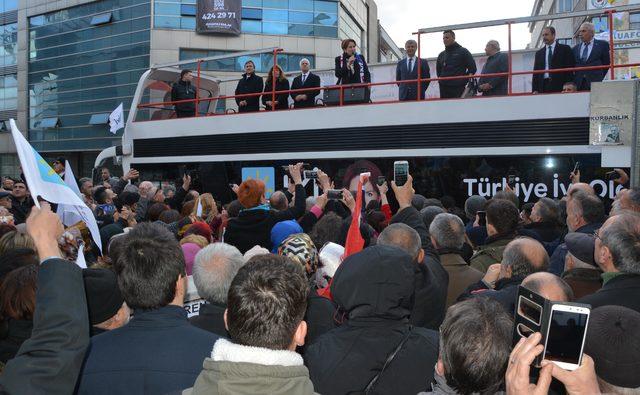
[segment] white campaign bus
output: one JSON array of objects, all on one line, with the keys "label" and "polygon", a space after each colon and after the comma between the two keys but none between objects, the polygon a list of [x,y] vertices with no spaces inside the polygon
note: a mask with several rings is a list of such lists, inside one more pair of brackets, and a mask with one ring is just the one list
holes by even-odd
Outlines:
[{"label": "white campaign bus", "polygon": [[[219,99],[235,104],[234,100],[220,97],[224,80],[202,73],[193,82],[199,89],[198,117],[177,119],[170,103],[170,86],[179,77],[180,67],[188,62],[180,62],[173,65],[160,65],[145,72],[140,79],[127,121],[121,145],[104,150],[96,160],[96,168],[102,166],[108,158],[116,158],[125,171],[132,167],[140,171],[143,179],[164,182],[175,182],[186,172],[193,174],[198,190],[213,192],[216,199],[228,202],[234,197],[227,185],[251,177],[264,179],[269,191],[284,188],[286,179],[282,165],[302,161],[328,172],[338,187],[349,184],[354,174],[363,169],[392,179],[394,160],[408,160],[417,191],[427,196],[451,195],[461,205],[470,194],[490,196],[503,187],[509,174],[517,177],[515,191],[525,203],[543,196],[562,198],[569,184],[569,174],[579,161],[583,180],[592,181],[600,196],[612,198],[620,187],[605,176],[610,169],[602,166],[631,167],[631,148],[616,149],[590,144],[590,107],[593,95],[589,92],[565,94],[525,94],[527,81],[517,83],[525,87],[511,96],[440,100],[430,99],[437,82],[432,80],[427,101],[376,103],[375,90],[396,89],[395,85],[374,88],[373,103],[347,106],[322,106],[306,109],[270,112],[215,114]],[[388,65],[372,66],[372,74],[389,75]],[[532,59],[531,52],[521,52],[521,57]],[[536,17],[518,19],[526,22]]]}]

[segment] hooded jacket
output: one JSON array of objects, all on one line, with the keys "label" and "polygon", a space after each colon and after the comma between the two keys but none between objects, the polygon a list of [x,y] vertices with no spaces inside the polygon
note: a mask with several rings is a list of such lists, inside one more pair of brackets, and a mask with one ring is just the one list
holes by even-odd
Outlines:
[{"label": "hooded jacket", "polygon": [[363,391],[374,377],[379,374],[388,357],[406,337],[406,341],[380,377],[370,394],[414,394],[427,389],[433,377],[438,351],[438,337],[437,332],[423,328],[410,327],[408,319],[412,308],[414,296],[414,264],[410,256],[398,248],[386,246],[373,246],[347,258],[337,270],[331,289],[335,302],[349,318],[345,323],[321,336],[305,350],[305,362],[317,393],[337,395]]},{"label": "hooded jacket", "polygon": [[314,395],[313,385],[309,379],[309,373],[300,355],[292,351],[284,350],[274,350],[263,348],[246,346],[232,343],[224,339],[220,339],[215,344],[210,357],[204,360],[203,369],[197,379],[193,388],[183,392],[184,395],[215,395],[219,394],[230,395],[245,395],[259,394],[282,395]]}]

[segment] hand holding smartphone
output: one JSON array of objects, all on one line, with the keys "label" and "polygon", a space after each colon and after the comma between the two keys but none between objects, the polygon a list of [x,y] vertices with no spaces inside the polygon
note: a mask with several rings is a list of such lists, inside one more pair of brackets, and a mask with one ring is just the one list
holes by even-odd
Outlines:
[{"label": "hand holding smartphone", "polygon": [[403,186],[407,182],[409,173],[409,166],[408,161],[394,161],[394,181],[397,186]]}]

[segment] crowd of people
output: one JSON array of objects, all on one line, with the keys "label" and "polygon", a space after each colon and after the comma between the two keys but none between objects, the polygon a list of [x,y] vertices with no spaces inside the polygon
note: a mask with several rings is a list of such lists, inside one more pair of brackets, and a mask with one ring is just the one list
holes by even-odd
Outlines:
[{"label": "crowd of people", "polygon": [[[80,178],[78,186],[100,225],[102,255],[82,222],[65,228],[53,208],[42,200],[36,208],[25,181],[4,177],[0,191],[0,367],[0,390],[12,394],[50,393],[109,394],[314,394],[532,394],[555,393],[584,394],[640,392],[640,219],[640,189],[622,189],[607,214],[602,200],[576,175],[565,199],[542,199],[524,206],[508,187],[491,198],[471,195],[460,208],[449,197],[427,198],[415,192],[411,175],[404,185],[373,182],[364,176],[347,174],[345,186],[336,197],[335,181],[318,169],[319,196],[308,196],[303,184],[303,163],[288,166],[289,186],[268,196],[263,182],[249,179],[232,187],[237,199],[221,206],[212,194],[194,190],[187,174],[177,188],[159,188],[132,169],[120,178],[103,169],[98,184]],[[532,361],[544,351],[538,332],[513,344],[515,303],[520,284],[550,301],[586,303],[592,307],[581,366],[571,372],[545,360],[539,370]],[[197,315],[189,317],[183,302],[194,293],[204,300]],[[56,173],[64,174],[64,157],[54,163]],[[75,263],[82,250],[86,269]],[[390,206],[388,195],[393,193],[398,208]],[[621,169],[618,183],[629,181]]]},{"label": "crowd of people", "polygon": [[[595,66],[609,66],[611,61],[608,41],[595,39],[595,27],[591,22],[584,22],[578,32],[580,43],[573,47],[557,42],[555,28],[549,25],[542,30],[543,47],[536,52],[532,78],[532,93],[574,92],[590,90],[592,82],[603,81],[609,69],[591,70]],[[437,81],[441,98],[458,98],[479,95],[486,96],[499,96],[508,94],[508,76],[499,74],[509,72],[508,54],[502,52],[498,41],[490,39],[485,48],[486,60],[478,79],[474,78],[478,70],[472,54],[457,42],[455,32],[448,30],[443,32],[443,42],[445,49],[437,56],[436,67],[437,78],[447,78]],[[235,99],[239,112],[258,112],[261,103],[267,111],[289,109],[289,98],[293,108],[306,108],[316,106],[316,101],[321,92],[321,78],[310,71],[310,62],[307,58],[300,60],[300,74],[296,76],[291,85],[280,65],[275,65],[270,68],[266,82],[256,74],[256,65],[251,59],[244,64],[244,73],[238,83],[235,92]],[[342,104],[368,103],[371,99],[371,87],[357,85],[371,83],[371,74],[364,56],[357,52],[357,42],[352,39],[344,39],[341,45],[343,53],[335,59],[335,69],[336,85],[353,85],[349,95],[343,93]],[[414,40],[408,40],[405,44],[405,57],[396,64],[396,77],[399,101],[413,101],[426,98],[426,91],[430,84],[431,72],[427,59],[417,59],[418,43]],[[177,118],[194,116],[196,93],[191,84],[193,77],[192,70],[182,70],[179,81],[173,85],[171,97],[175,107]],[[340,103],[339,90],[327,90],[326,104]],[[585,71],[553,71],[561,69],[584,68],[590,68]],[[422,82],[401,82],[418,80],[418,72]]]}]

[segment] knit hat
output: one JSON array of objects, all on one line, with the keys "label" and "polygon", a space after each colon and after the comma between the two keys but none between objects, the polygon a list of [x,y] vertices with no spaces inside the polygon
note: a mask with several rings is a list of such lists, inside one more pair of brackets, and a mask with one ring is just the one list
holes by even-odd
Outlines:
[{"label": "knit hat", "polygon": [[286,256],[301,264],[303,267],[309,265],[310,271],[307,272],[310,275],[316,272],[318,265],[318,253],[316,248],[310,237],[306,234],[302,233],[298,233],[287,237],[280,245],[278,249],[278,255]]},{"label": "knit hat", "polygon": [[593,235],[572,232],[566,235],[565,242],[569,253],[570,253],[578,259],[595,267],[597,266],[594,259],[595,239]]},{"label": "knit hat", "polygon": [[193,234],[197,235],[202,236],[211,244],[212,238],[212,232],[211,228],[207,223],[203,222],[193,222],[185,232],[183,236],[187,236]]},{"label": "knit hat", "polygon": [[265,183],[259,180],[249,179],[241,183],[238,190],[237,197],[238,195],[238,200],[242,205],[246,209],[255,207],[260,205],[262,196],[265,194]]},{"label": "knit hat", "polygon": [[635,388],[640,387],[640,339],[637,332],[640,327],[640,312],[621,306],[608,305],[591,310],[584,352],[593,358],[597,376],[612,385],[627,388]]},{"label": "knit hat", "polygon": [[185,261],[186,271],[187,275],[191,275],[196,254],[201,250],[201,247],[194,243],[186,243],[181,246],[184,255]]},{"label": "knit hat", "polygon": [[272,253],[276,254],[281,243],[288,237],[293,234],[303,233],[302,227],[294,220],[288,220],[279,222],[272,228],[271,233],[271,237]]},{"label": "knit hat", "polygon": [[115,315],[123,305],[124,299],[119,289],[116,276],[114,272],[108,269],[83,269],[83,275],[90,325],[96,325],[106,321]]}]

